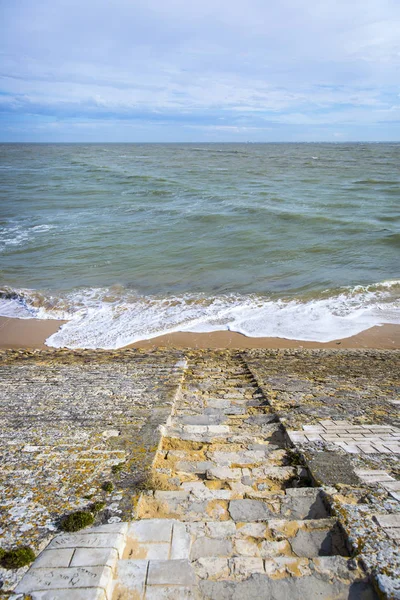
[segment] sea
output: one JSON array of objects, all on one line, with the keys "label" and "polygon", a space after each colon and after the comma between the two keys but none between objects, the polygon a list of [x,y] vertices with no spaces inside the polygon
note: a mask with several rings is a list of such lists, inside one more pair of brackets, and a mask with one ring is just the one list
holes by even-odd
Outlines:
[{"label": "sea", "polygon": [[0,144],[0,315],[22,319],[56,319],[68,321],[45,342],[52,347],[113,349],[171,332],[204,332],[231,330],[254,338],[267,336],[324,342],[349,337],[378,324],[400,324],[400,143],[212,144]]}]

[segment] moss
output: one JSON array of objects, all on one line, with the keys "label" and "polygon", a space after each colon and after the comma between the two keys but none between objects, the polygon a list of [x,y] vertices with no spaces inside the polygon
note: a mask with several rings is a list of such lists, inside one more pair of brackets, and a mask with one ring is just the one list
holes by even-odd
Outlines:
[{"label": "moss", "polygon": [[70,532],[74,532],[93,524],[94,520],[94,517],[92,513],[87,511],[76,511],[62,518],[60,524],[60,528],[64,531]]},{"label": "moss", "polygon": [[303,455],[298,451],[291,448],[287,450],[287,464],[293,466],[303,466],[305,465],[305,461]]},{"label": "moss", "polygon": [[89,510],[94,514],[95,514],[104,509],[106,505],[106,502],[96,501],[89,506]]},{"label": "moss", "polygon": [[107,481],[102,484],[102,488],[105,492],[110,493],[112,492],[113,488],[114,487],[112,482],[108,481]]},{"label": "moss", "polygon": [[0,554],[0,563],[3,568],[8,569],[17,569],[27,565],[31,563],[35,558],[35,553],[30,547],[26,546],[22,546],[6,551],[2,550]]},{"label": "moss", "polygon": [[122,462],[112,466],[111,470],[113,474],[116,474],[122,471],[125,464],[125,462]]}]

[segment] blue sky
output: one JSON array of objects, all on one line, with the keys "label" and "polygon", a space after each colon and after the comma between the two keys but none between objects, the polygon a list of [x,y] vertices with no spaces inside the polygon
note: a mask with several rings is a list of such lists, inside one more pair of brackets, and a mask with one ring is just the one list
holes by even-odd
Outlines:
[{"label": "blue sky", "polygon": [[400,141],[400,0],[1,0],[0,6],[0,141],[108,142],[239,141]]}]

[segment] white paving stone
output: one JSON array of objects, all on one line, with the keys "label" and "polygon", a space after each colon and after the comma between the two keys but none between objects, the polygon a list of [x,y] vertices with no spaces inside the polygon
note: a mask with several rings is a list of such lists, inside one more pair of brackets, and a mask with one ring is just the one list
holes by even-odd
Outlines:
[{"label": "white paving stone", "polygon": [[118,559],[118,552],[113,548],[93,548],[89,549],[83,548],[77,548],[75,551],[70,564],[71,567],[90,566],[108,566],[113,569],[115,566]]},{"label": "white paving stone", "polygon": [[65,534],[59,535],[50,542],[48,549],[73,548],[115,548],[121,558],[122,552],[125,545],[125,536],[121,534],[89,533],[90,532],[83,534]]},{"label": "white paving stone", "polygon": [[386,528],[400,528],[400,513],[395,513],[393,514],[377,514],[373,517],[381,527]]},{"label": "white paving stone", "polygon": [[145,587],[149,561],[145,560],[130,560],[120,560],[118,564],[115,583],[114,584],[113,597],[127,599],[138,599],[142,598]]},{"label": "white paving stone", "polygon": [[184,560],[189,558],[191,542],[191,537],[183,523],[175,522],[173,526],[172,541],[169,559],[174,560],[179,560],[184,559]]},{"label": "white paving stone", "polygon": [[162,519],[149,519],[144,521],[136,521],[130,524],[127,535],[128,538],[132,538],[141,542],[170,542],[171,540],[173,521]]},{"label": "white paving stone", "polygon": [[150,561],[147,578],[147,585],[175,585],[190,586],[195,585],[196,581],[195,574],[188,560],[169,560],[167,561]]},{"label": "white paving stone", "polygon": [[112,577],[112,573],[110,567],[77,567],[73,568],[54,568],[30,569],[15,589],[16,593],[30,593],[34,591],[39,591],[53,589],[67,589],[72,590],[85,587],[89,588],[96,587],[102,588],[106,591]]},{"label": "white paving stone", "polygon": [[37,558],[31,567],[35,569],[38,568],[45,568],[66,567],[70,566],[71,561],[75,550],[72,548],[68,548],[66,549],[62,549],[44,550]]},{"label": "white paving stone", "polygon": [[70,589],[63,589],[34,592],[31,595],[32,600],[109,600],[109,595],[107,598],[105,591],[100,588],[96,588],[92,587],[92,588],[74,589],[72,594]]}]

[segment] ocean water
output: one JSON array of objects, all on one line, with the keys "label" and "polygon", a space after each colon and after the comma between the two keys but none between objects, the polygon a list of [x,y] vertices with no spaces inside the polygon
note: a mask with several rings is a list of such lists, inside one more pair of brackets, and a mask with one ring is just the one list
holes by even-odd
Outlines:
[{"label": "ocean water", "polygon": [[226,329],[257,337],[273,336],[304,340],[327,341],[353,335],[376,324],[400,323],[400,144],[216,144],[0,145],[0,316],[67,319],[68,323],[46,341],[52,347],[116,348],[172,331],[212,331]]}]

